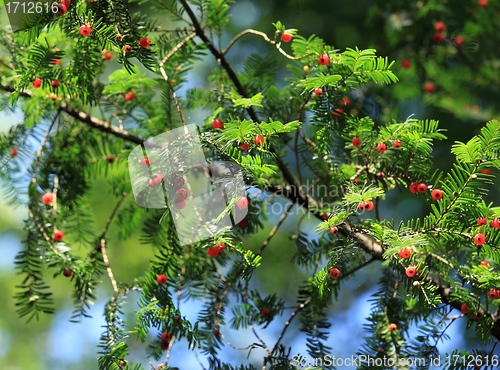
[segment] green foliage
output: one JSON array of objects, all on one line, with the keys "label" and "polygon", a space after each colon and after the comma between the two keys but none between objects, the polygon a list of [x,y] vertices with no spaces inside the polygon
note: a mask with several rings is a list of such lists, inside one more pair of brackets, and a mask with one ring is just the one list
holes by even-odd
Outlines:
[{"label": "green foliage", "polygon": [[[255,369],[254,365],[224,363],[218,355],[229,342],[224,335],[228,329],[251,331],[252,339],[244,351],[263,350],[265,368],[290,369],[291,349],[281,342],[296,316],[310,357],[320,359],[333,351],[329,305],[338,298],[343,282],[377,260],[382,273],[365,328],[367,337],[358,354],[397,361],[414,357],[436,358],[438,341],[447,338],[445,322],[453,309],[466,303],[472,312],[463,316],[478,338],[488,345],[498,338],[498,302],[488,303],[483,293],[500,285],[497,269],[480,266],[481,261],[499,265],[500,229],[476,223],[479,217],[500,218],[500,209],[485,201],[494,184],[494,176],[484,170],[500,169],[500,122],[490,119],[479,134],[450,148],[456,159],[446,171],[434,168],[434,142],[446,139],[436,120],[379,120],[364,109],[368,104],[359,97],[371,91],[388,91],[408,77],[393,70],[394,62],[372,49],[349,48],[342,52],[313,35],[308,38],[276,21],[274,39],[251,30],[278,49],[272,55],[250,54],[239,71],[231,65],[220,43],[230,20],[230,0],[133,1],[174,22],[163,28],[158,20],[130,10],[128,0],[74,1],[64,16],[47,15],[31,18],[22,32],[0,34],[0,43],[7,51],[0,74],[0,111],[22,111],[25,121],[0,136],[0,166],[8,201],[29,208],[24,247],[15,260],[23,280],[16,295],[19,316],[32,320],[41,313],[53,313],[52,296],[47,291],[47,272],[56,278],[70,269],[74,307],[72,321],[84,320],[104,278],[109,279],[114,290],[104,309],[106,322],[99,346],[98,369],[145,369],[144,364],[129,363],[132,339],[144,343],[146,355],[156,362],[169,357],[171,346],[186,342],[188,351],[199,349],[212,369]],[[224,160],[238,164],[243,172],[249,206],[246,218],[229,232],[189,245],[180,245],[171,210],[141,208],[132,200],[127,155],[148,138],[188,123],[195,110],[205,116],[197,130],[208,162]],[[296,248],[280,258],[290,259],[290,271],[303,273],[295,305],[289,306],[279,294],[263,294],[257,281],[272,244],[268,244],[294,208],[302,212],[290,239]],[[153,248],[154,256],[141,276],[130,276],[130,283],[116,281],[106,249],[111,224],[122,239],[138,240],[142,247]],[[397,190],[408,192],[412,183],[425,183],[429,189],[414,196],[428,207],[424,216],[398,223],[381,218],[381,209]],[[256,252],[247,247],[247,238],[265,227],[266,213],[276,196],[291,202]],[[181,92],[195,63],[213,57],[217,63],[206,84]],[[91,208],[89,189],[104,180],[117,204],[112,211]],[[268,346],[256,332],[278,322],[291,309],[291,313],[274,346]],[[140,294],[132,325],[124,319],[123,304],[133,290]],[[102,54],[111,51],[122,68],[103,78],[106,62]],[[300,225],[307,215],[318,219],[315,238]],[[95,233],[92,212],[107,214],[103,231]],[[291,55],[284,50],[277,36],[284,32],[292,32]],[[284,83],[278,80],[278,58],[286,58],[288,73]],[[188,320],[183,308],[188,304],[200,307],[196,321]],[[437,59],[422,67],[438,79]],[[359,202],[373,201],[375,210],[359,212]],[[217,257],[208,256],[208,247],[226,245]],[[90,36],[79,35],[78,28],[87,23],[93,27]],[[444,198],[434,201],[430,191],[440,188]],[[54,194],[53,203],[41,203],[45,192]],[[64,241],[56,242],[52,234],[64,229]],[[320,66],[318,56],[327,53],[331,62]],[[161,335],[165,331],[172,336],[167,350]],[[487,239],[481,246],[473,241],[479,232]],[[141,37],[152,37],[148,48],[139,45]],[[408,259],[398,256],[403,247],[412,251]],[[398,46],[401,37],[394,32],[389,41]],[[31,86],[35,77],[43,79],[39,90]],[[417,19],[432,11],[421,5]],[[211,127],[215,118],[222,120],[223,129]],[[409,266],[418,270],[413,277],[404,273]],[[419,331],[416,339],[409,336],[413,324]],[[338,278],[329,275],[333,267],[340,271]],[[230,211],[237,199],[230,199],[226,211]],[[164,285],[157,280],[160,274],[168,278]],[[52,79],[60,82],[59,88],[50,87]],[[354,147],[353,138],[360,138],[361,144]],[[387,150],[376,150],[384,142]],[[316,97],[315,88],[324,92]],[[37,153],[30,149],[35,141]]]}]

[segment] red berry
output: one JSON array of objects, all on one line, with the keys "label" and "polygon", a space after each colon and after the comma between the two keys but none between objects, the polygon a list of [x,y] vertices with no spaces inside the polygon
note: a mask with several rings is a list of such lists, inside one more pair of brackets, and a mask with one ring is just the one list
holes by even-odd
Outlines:
[{"label": "red berry", "polygon": [[397,330],[397,325],[393,323],[392,323],[390,324],[389,325],[388,329],[390,332],[394,332],[392,331]]},{"label": "red berry", "polygon": [[418,193],[419,182],[418,184],[418,182],[415,182],[411,183],[409,188],[412,193]]},{"label": "red berry", "polygon": [[438,32],[443,32],[446,28],[446,26],[444,22],[440,21],[435,24],[435,30]]},{"label": "red berry", "polygon": [[52,88],[57,89],[59,86],[59,82],[55,80],[54,79],[51,83]]},{"label": "red berry", "polygon": [[245,218],[244,218],[237,224],[238,226],[239,227],[243,229],[246,229],[248,226],[248,220]]},{"label": "red berry", "polygon": [[63,15],[67,10],[67,8],[65,4],[63,3],[59,4],[57,3],[55,4],[56,6],[59,10],[57,12],[58,15]]},{"label": "red berry", "polygon": [[500,228],[500,224],[499,219],[494,219],[490,222],[490,226],[494,228],[498,228],[496,229]]},{"label": "red berry", "polygon": [[270,316],[270,310],[268,308],[264,308],[263,310],[262,308],[261,315],[266,318]]},{"label": "red berry", "polygon": [[169,342],[164,341],[162,340],[160,344],[161,349],[164,350],[168,350],[169,346]]},{"label": "red berry", "polygon": [[177,195],[176,203],[183,202],[187,197],[188,193],[186,189],[185,189],[182,188],[177,190]]},{"label": "red berry", "polygon": [[243,150],[246,150],[251,146],[247,143],[245,143],[239,147]]},{"label": "red berry", "polygon": [[480,262],[480,266],[485,267],[488,269],[489,269],[489,263],[485,261],[481,261],[483,262]]},{"label": "red berry", "polygon": [[53,239],[58,242],[62,240],[64,236],[64,233],[62,231],[58,230],[53,233]]},{"label": "red berry", "polygon": [[439,44],[443,42],[444,41],[444,37],[442,33],[436,33],[433,35],[433,39],[434,43]]},{"label": "red berry", "polygon": [[140,162],[140,164],[143,168],[144,167],[151,165],[151,160],[150,162],[149,158],[142,158]]},{"label": "red berry", "polygon": [[338,232],[338,228],[336,227],[331,227],[330,230],[331,234],[337,234]]},{"label": "red berry", "polygon": [[340,271],[336,268],[334,268],[330,270],[330,276],[333,278],[338,278],[340,275]]},{"label": "red berry", "polygon": [[46,206],[52,203],[54,199],[54,198],[52,193],[46,193],[42,196],[42,200]]},{"label": "red berry", "polygon": [[216,336],[219,336],[220,334],[220,329],[217,328],[213,330],[213,334]]},{"label": "red berry", "polygon": [[210,247],[209,247],[207,251],[209,256],[213,257],[217,257],[221,250],[217,247],[214,246]]},{"label": "red berry", "polygon": [[39,78],[35,78],[33,83],[33,87],[36,88],[40,88],[42,84],[42,80]]},{"label": "red berry", "polygon": [[226,250],[225,249],[225,243],[221,243],[219,246],[220,251]]},{"label": "red berry", "polygon": [[123,49],[125,53],[130,53],[132,51],[132,47],[129,45],[125,45],[124,49]]},{"label": "red berry", "polygon": [[175,205],[174,205],[177,210],[181,210],[185,208],[186,206],[186,202],[184,201],[179,201],[181,202],[176,202]]},{"label": "red berry", "polygon": [[407,59],[403,59],[401,62],[401,67],[405,69],[407,69],[411,68],[411,61]]},{"label": "red berry", "polygon": [[315,95],[319,97],[320,96],[323,94],[323,90],[320,88],[316,88],[314,91]]},{"label": "red berry", "polygon": [[489,291],[489,295],[490,299],[494,299],[492,300],[499,299],[500,297],[499,298],[500,291],[498,290],[493,289]]},{"label": "red berry", "polygon": [[165,331],[165,332],[162,333],[162,337],[161,335],[163,341],[170,342],[171,337],[170,333],[169,333]]},{"label": "red berry", "polygon": [[491,169],[483,169],[485,170],[478,171],[483,174],[491,175],[493,172]]},{"label": "red berry", "polygon": [[411,249],[407,247],[405,248],[403,248],[398,254],[401,258],[406,259],[410,257],[411,255]]},{"label": "red berry", "polygon": [[401,143],[400,140],[395,140],[393,144],[393,145],[395,148],[399,148],[401,147]]},{"label": "red berry", "polygon": [[425,183],[421,183],[419,184],[417,189],[419,193],[425,193],[427,190],[427,185]]},{"label": "red berry", "polygon": [[86,36],[90,35],[90,34],[92,30],[90,25],[82,25],[79,30],[79,31],[82,36]]},{"label": "red berry", "polygon": [[377,146],[377,150],[381,153],[383,153],[386,149],[386,144],[384,143],[379,143]]},{"label": "red berry", "polygon": [[12,148],[10,154],[11,152],[11,156],[13,156],[13,157],[17,155],[18,154],[18,150],[14,148]]},{"label": "red berry", "polygon": [[485,217],[481,217],[483,218],[479,218],[477,222],[478,226],[483,226],[487,224],[487,221]]},{"label": "red berry", "polygon": [[484,244],[485,240],[486,240],[484,235],[480,233],[479,233],[475,235],[474,240],[475,241],[477,245],[481,245]]},{"label": "red berry", "polygon": [[159,284],[162,285],[166,283],[168,279],[167,279],[166,275],[162,274],[161,274],[157,276],[157,279],[156,279]]},{"label": "red berry", "polygon": [[72,274],[72,270],[68,269],[66,269],[65,271],[64,269],[63,275],[66,277],[70,277]]},{"label": "red berry", "polygon": [[265,139],[262,136],[258,135],[257,135],[253,141],[257,146],[261,146],[264,142]]},{"label": "red berry", "polygon": [[475,319],[479,320],[483,317],[482,313],[478,311],[478,312],[475,313],[474,316]]},{"label": "red berry", "polygon": [[325,65],[329,63],[330,59],[328,55],[327,54],[324,54],[320,55],[318,59],[318,63],[321,65]]},{"label": "red berry", "polygon": [[376,175],[379,179],[383,179],[385,178],[385,174],[382,172],[377,173]]},{"label": "red berry", "polygon": [[329,219],[329,214],[327,213],[325,213],[322,215],[322,219],[325,220],[325,221]]},{"label": "red berry", "polygon": [[426,82],[426,84],[424,86],[424,92],[427,93],[431,94],[435,92],[435,87],[433,83],[431,82]]},{"label": "red berry", "polygon": [[487,7],[488,5],[488,0],[478,0],[478,5],[481,7]]},{"label": "red berry", "polygon": [[343,106],[349,106],[351,104],[351,100],[347,97],[343,97],[340,101],[340,105]]},{"label": "red berry", "polygon": [[344,112],[342,108],[334,108],[336,109],[332,110],[332,114],[339,117],[343,116],[343,115]]},{"label": "red berry", "polygon": [[107,61],[111,60],[112,58],[112,53],[110,52],[105,52],[104,56],[104,60]]},{"label": "red berry", "polygon": [[352,142],[353,146],[358,147],[361,145],[361,139],[360,141],[359,137],[354,137],[352,140]]},{"label": "red berry", "polygon": [[129,93],[125,94],[125,99],[129,101],[134,99],[135,96],[133,92],[127,92]]},{"label": "red berry", "polygon": [[139,42],[139,45],[143,48],[148,48],[150,45],[150,40],[146,37],[142,37]]},{"label": "red berry", "polygon": [[107,162],[109,163],[113,163],[115,161],[115,157],[114,156],[110,156],[107,158]]},{"label": "red berry", "polygon": [[55,65],[59,65],[60,63],[60,59],[54,58],[51,63]]},{"label": "red berry", "polygon": [[372,201],[370,200],[369,200],[365,202],[365,210],[370,211],[373,209],[374,205]]},{"label": "red berry", "polygon": [[439,189],[434,189],[431,193],[432,198],[435,200],[441,200],[443,198],[443,194],[441,190]]},{"label": "red berry", "polygon": [[406,268],[405,272],[408,277],[413,277],[416,273],[416,268],[412,266],[411,266],[407,268]]},{"label": "red berry", "polygon": [[222,129],[223,127],[223,123],[222,121],[218,119],[214,119],[212,122],[212,127],[218,129]]},{"label": "red berry", "polygon": [[367,207],[367,202],[363,201],[364,202],[360,202],[358,205],[358,209],[362,211],[364,211]]},{"label": "red berry", "polygon": [[465,42],[465,41],[464,37],[461,36],[457,36],[454,41],[454,42],[457,47],[461,47]]},{"label": "red berry", "polygon": [[462,304],[461,308],[461,312],[464,314],[466,314],[470,312],[470,311],[467,304]]},{"label": "red berry", "polygon": [[240,197],[240,199],[236,202],[236,206],[240,209],[243,209],[247,208],[248,204],[248,199],[245,197]]},{"label": "red berry", "polygon": [[293,37],[292,34],[284,32],[285,33],[282,33],[281,37],[282,41],[286,43],[292,40]]}]

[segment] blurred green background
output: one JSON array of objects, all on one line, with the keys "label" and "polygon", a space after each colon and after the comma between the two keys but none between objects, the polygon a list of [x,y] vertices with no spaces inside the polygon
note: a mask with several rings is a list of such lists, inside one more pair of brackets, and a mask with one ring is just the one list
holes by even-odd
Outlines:
[{"label": "blurred green background", "polygon": [[[97,369],[96,359],[97,345],[104,321],[102,317],[103,306],[112,289],[105,275],[92,312],[93,317],[78,324],[68,323],[73,308],[69,282],[61,277],[49,280],[58,310],[54,316],[43,316],[29,323],[17,317],[13,296],[20,279],[15,273],[13,262],[16,254],[22,247],[23,234],[23,219],[27,217],[27,209],[8,206],[0,199],[0,312],[0,362],[3,370],[40,369],[60,370],[65,369],[80,370]],[[367,21],[375,1],[369,0],[298,0],[284,1],[256,0],[252,1],[236,1],[232,6],[232,20],[222,40],[223,46],[236,34],[246,28],[258,29],[272,36],[274,32],[273,22],[280,20],[288,28],[297,28],[305,38],[314,33],[341,50],[347,47],[376,48],[383,57],[394,52],[384,40],[384,33],[379,25]],[[345,358],[355,354],[363,338],[362,324],[370,309],[368,299],[377,287],[373,283],[378,280],[380,264],[374,263],[352,279],[345,282],[340,296],[331,306],[331,337],[332,355]],[[256,282],[267,293],[276,293],[293,305],[298,285],[307,277],[306,272],[292,266],[288,257],[295,247],[290,237],[296,232],[299,217],[293,216],[287,219],[267,248]],[[405,119],[411,114],[420,119],[427,118],[439,119],[442,127],[448,129],[449,141],[436,145],[436,167],[449,168],[452,158],[448,151],[455,140],[466,141],[479,130],[485,120],[458,117],[446,111],[429,107],[420,99],[413,99],[396,106],[390,101],[375,108],[375,118],[388,117],[394,109],[398,119]],[[150,247],[140,244],[137,237],[125,241],[118,239],[116,227],[112,226],[108,234],[109,258],[117,280],[130,282],[145,271],[154,252]],[[276,50],[254,35],[246,35],[229,52],[228,57],[238,70],[250,53],[273,54],[278,58],[280,69],[277,85],[283,86],[288,73],[284,67],[290,61],[280,57]],[[388,194],[386,201],[382,203],[381,216],[397,222],[422,215],[425,210],[419,201],[396,189]],[[94,210],[94,225],[96,232],[102,231],[110,212],[116,203],[105,179],[98,179],[93,187],[92,206]],[[439,346],[444,350],[481,347],[472,338],[472,333],[465,330],[465,320],[460,320],[447,331],[452,340]],[[186,342],[175,344],[169,365],[185,369],[200,368],[193,354],[187,350]],[[208,57],[206,62],[197,63],[189,81],[181,90],[180,96],[189,87],[208,85],[206,75],[217,65]],[[220,357],[232,360],[234,364],[253,362],[260,365],[264,352],[255,350],[247,361],[245,352],[225,348]],[[268,224],[257,234],[245,240],[245,247],[257,251],[281,215],[270,214]],[[293,326],[285,338],[284,345],[293,345],[292,354],[306,354],[305,339]],[[266,330],[258,330],[263,340],[270,344],[276,340],[287,317],[280,317]],[[0,131],[8,130],[11,125],[22,122],[22,115],[0,113]],[[147,364],[143,345],[131,338],[130,343],[132,352],[131,359]],[[227,336],[234,345],[248,345],[246,332],[237,333],[226,329]],[[197,309],[193,302],[184,302],[182,306],[189,319],[195,320]],[[127,320],[132,327],[136,295],[131,294],[129,300]],[[186,117],[191,122],[203,123],[207,112],[194,112]],[[301,226],[301,230],[313,236],[312,228],[318,222],[308,218]],[[114,60],[107,67],[107,74],[120,67]],[[8,23],[2,8],[2,27]],[[38,148],[38,144],[28,143],[34,153]],[[396,6],[404,1],[388,1]],[[302,214],[301,210],[294,208],[293,214]],[[395,72],[400,77],[397,62]],[[141,12],[147,12],[147,8],[141,8]]]}]

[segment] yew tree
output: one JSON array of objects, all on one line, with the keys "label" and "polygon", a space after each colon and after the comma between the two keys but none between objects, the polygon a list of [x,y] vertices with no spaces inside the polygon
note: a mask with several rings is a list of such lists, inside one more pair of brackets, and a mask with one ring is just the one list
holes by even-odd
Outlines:
[{"label": "yew tree", "polygon": [[[300,24],[285,25],[276,20],[272,35],[248,28],[226,43],[231,2],[223,0],[71,0],[23,17],[22,28],[1,30],[0,109],[22,111],[24,121],[0,136],[0,167],[5,186],[3,192],[12,204],[27,206],[24,248],[14,261],[21,277],[16,297],[19,317],[29,320],[55,311],[50,286],[52,279],[65,279],[74,299],[73,321],[85,321],[102,280],[110,280],[112,288],[103,314],[106,320],[97,355],[98,369],[167,369],[173,346],[187,345],[204,369],[296,369],[286,331],[295,326],[300,329],[309,352],[301,358],[321,358],[332,353],[331,305],[346,280],[373,264],[382,274],[373,298],[359,355],[396,360],[426,358],[425,368],[440,354],[437,347],[452,322],[463,319],[474,332],[480,349],[459,349],[447,355],[460,355],[457,363],[442,363],[445,368],[465,368],[489,358],[488,368],[496,367],[491,358],[500,335],[500,255],[500,208],[484,200],[494,183],[494,169],[500,169],[500,123],[495,120],[484,121],[478,134],[448,147],[456,161],[445,171],[434,166],[433,143],[447,138],[436,120],[415,119],[376,121],[362,110],[364,93],[389,99],[396,90],[388,90],[413,75],[373,49],[337,49],[316,36],[300,33]],[[249,213],[230,230],[196,242],[180,244],[171,208],[146,208],[138,205],[129,171],[129,154],[149,139],[195,122],[207,163],[225,161],[237,164],[243,173],[246,201],[231,198],[229,203]],[[266,294],[254,285],[274,236],[287,218],[296,218],[298,227],[290,239],[287,270],[274,272],[283,276],[299,270],[307,271],[309,277],[295,288],[297,301],[288,302],[278,294]],[[125,283],[115,278],[107,234],[112,223],[118,227],[120,237],[127,239],[138,233],[143,248],[153,248],[155,256],[148,269]],[[427,215],[398,223],[381,217],[380,209],[391,192],[407,193],[427,207]],[[104,206],[96,211],[110,216],[96,233],[89,204],[89,190],[103,177],[111,185],[116,204],[110,209]],[[273,46],[271,54],[250,54],[241,66],[232,65],[232,47],[243,39]],[[261,246],[250,249],[248,240],[269,222],[269,206],[275,199],[286,200],[286,206]],[[260,362],[225,363],[220,354],[230,347],[261,356]],[[216,61],[204,87],[183,88],[193,77],[192,68]],[[130,362],[130,341],[142,342],[151,364]],[[140,293],[133,324],[124,320],[123,306],[131,292]],[[259,335],[274,320],[283,326],[271,344]],[[186,300],[199,302],[198,320],[188,320],[183,312]],[[229,342],[227,333],[250,328],[254,337],[241,336],[237,344]],[[145,187],[164,186],[166,179],[156,176],[145,179]],[[415,74],[423,64],[434,74],[431,63],[415,54]],[[120,68],[105,76],[108,63],[118,61]],[[314,231],[300,225],[305,219],[316,221]],[[278,60],[286,63],[286,78],[278,73]],[[202,112],[204,119],[198,122],[189,121],[194,112]],[[391,368],[361,364],[359,368]],[[418,327],[418,336],[411,335],[410,327]],[[226,209],[235,218],[234,206]],[[325,363],[316,368],[333,368]]]}]

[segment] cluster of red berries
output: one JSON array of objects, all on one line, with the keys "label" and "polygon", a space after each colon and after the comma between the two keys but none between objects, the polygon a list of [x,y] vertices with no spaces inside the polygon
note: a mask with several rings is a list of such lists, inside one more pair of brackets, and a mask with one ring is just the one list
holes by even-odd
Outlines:
[{"label": "cluster of red berries", "polygon": [[160,345],[161,349],[163,350],[167,350],[169,347],[170,342],[171,338],[171,337],[170,333],[166,332],[163,332],[161,338],[162,336],[162,339]]},{"label": "cluster of red berries", "polygon": [[496,289],[493,289],[489,291],[489,296],[492,300],[499,299],[500,299],[500,290]]},{"label": "cluster of red berries", "polygon": [[217,246],[213,246],[208,248],[208,255],[212,257],[217,257],[225,248],[225,243],[222,243]]},{"label": "cluster of red berries", "polygon": [[433,37],[433,41],[437,44],[439,44],[443,42],[444,41],[444,37],[443,32],[445,31],[446,27],[445,23],[441,21],[440,21],[436,23],[434,27],[436,32]]},{"label": "cluster of red berries", "polygon": [[[253,143],[258,146],[260,147],[265,141],[264,137],[258,135],[253,139]],[[243,143],[240,147],[241,150],[245,150],[249,149],[250,146],[249,143]]]},{"label": "cluster of red berries", "polygon": [[[428,186],[424,183],[412,182],[414,183],[411,183],[409,188],[412,193],[424,193],[428,190]],[[432,198],[435,200],[441,200],[443,197],[443,192],[439,189],[434,189],[431,193]]]},{"label": "cluster of red berries", "polygon": [[[382,153],[387,149],[387,145],[383,142],[377,144],[377,150],[381,153]],[[360,147],[362,142],[361,143],[361,139],[359,137],[355,136],[352,140],[352,142],[353,146],[358,147]],[[400,148],[401,146],[401,141],[397,139],[395,141],[394,139],[393,146],[395,148]]]},{"label": "cluster of red berries", "polygon": [[[496,219],[492,219],[490,223],[490,226],[494,228],[500,229],[500,223],[499,219],[495,218]],[[487,219],[484,217],[480,218],[479,218],[477,222],[478,226],[483,226],[487,224]]]},{"label": "cluster of red berries", "polygon": [[372,201],[370,200],[366,201],[364,201],[359,203],[358,205],[358,209],[361,211],[370,211],[372,210],[374,206]]},{"label": "cluster of red berries", "polygon": [[[40,88],[42,85],[42,80],[38,77],[34,79],[33,86],[36,89]],[[52,80],[51,83],[51,87],[55,89],[57,89],[58,88],[60,84],[59,81],[55,80]]]}]

